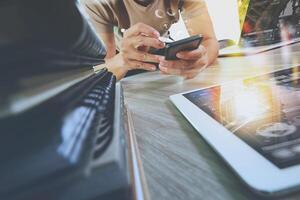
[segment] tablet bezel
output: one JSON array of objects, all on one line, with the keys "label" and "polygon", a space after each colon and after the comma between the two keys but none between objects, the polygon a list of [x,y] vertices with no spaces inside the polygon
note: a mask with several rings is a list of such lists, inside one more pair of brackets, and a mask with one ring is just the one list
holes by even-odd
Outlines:
[{"label": "tablet bezel", "polygon": [[215,120],[206,113],[200,109],[185,97],[182,95],[192,92],[207,89],[215,86],[202,88],[170,96],[170,99],[173,103],[198,132],[206,141],[227,163],[248,186],[256,192],[266,195],[278,195],[295,190],[300,187],[300,165],[296,165],[282,169],[279,168],[246,143]]}]

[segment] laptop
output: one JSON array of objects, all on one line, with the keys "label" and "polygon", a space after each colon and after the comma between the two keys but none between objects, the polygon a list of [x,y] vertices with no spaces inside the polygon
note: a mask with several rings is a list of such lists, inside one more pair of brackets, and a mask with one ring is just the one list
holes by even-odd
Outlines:
[{"label": "laptop", "polygon": [[292,0],[250,0],[245,19],[242,28],[240,38],[238,44],[221,49],[218,56],[239,56],[255,54],[288,45],[295,43],[300,41],[300,6]]},{"label": "laptop", "polygon": [[36,199],[59,200],[69,199],[76,200],[98,199],[105,200],[118,199],[127,200],[136,199],[141,200],[146,198],[143,177],[135,139],[129,114],[124,103],[122,88],[113,74],[104,69],[95,71],[94,66],[104,63],[106,52],[104,45],[93,30],[78,0],[30,0],[25,2],[21,0],[0,2],[0,109],[0,130],[1,134],[0,145],[0,199],[11,200],[28,200]]},{"label": "laptop", "polygon": [[262,195],[282,195],[292,191],[299,190],[300,186],[300,88],[300,67],[296,66],[261,75],[242,79],[205,88],[195,90],[173,95],[169,98],[184,116],[207,142],[224,160],[239,177],[255,192]]}]

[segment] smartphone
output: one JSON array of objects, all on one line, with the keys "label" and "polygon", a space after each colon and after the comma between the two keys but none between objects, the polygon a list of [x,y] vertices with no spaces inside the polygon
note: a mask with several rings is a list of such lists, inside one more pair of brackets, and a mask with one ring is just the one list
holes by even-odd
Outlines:
[{"label": "smartphone", "polygon": [[170,43],[166,43],[166,45],[164,51],[164,55],[166,60],[177,60],[176,54],[181,51],[188,51],[193,50],[198,48],[203,39],[204,38],[200,35],[196,35],[194,36]]}]

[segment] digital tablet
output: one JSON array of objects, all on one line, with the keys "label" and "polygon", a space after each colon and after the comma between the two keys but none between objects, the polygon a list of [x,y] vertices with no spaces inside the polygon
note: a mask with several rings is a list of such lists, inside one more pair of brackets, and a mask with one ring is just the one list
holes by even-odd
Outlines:
[{"label": "digital tablet", "polygon": [[187,92],[170,96],[171,100],[179,110],[209,144],[229,165],[243,181],[255,191],[267,195],[279,195],[299,189],[300,183],[300,67],[298,66],[254,77],[238,80],[223,84]]}]

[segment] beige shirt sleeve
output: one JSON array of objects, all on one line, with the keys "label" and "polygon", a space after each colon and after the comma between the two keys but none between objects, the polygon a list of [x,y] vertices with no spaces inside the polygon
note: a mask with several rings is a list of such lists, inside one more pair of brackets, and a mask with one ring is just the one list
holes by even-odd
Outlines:
[{"label": "beige shirt sleeve", "polygon": [[114,21],[115,18],[110,4],[109,5],[109,1],[103,0],[83,0],[83,3],[85,7],[87,13],[89,14],[91,21],[95,28],[98,33],[113,33]]}]

